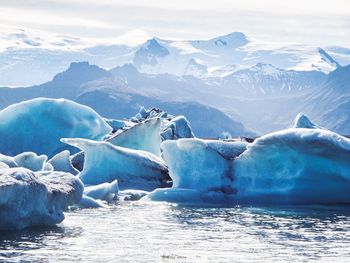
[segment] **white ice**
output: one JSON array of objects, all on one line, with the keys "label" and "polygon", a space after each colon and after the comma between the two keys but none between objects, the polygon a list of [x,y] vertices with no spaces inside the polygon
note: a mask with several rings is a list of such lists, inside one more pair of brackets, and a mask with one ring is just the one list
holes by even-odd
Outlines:
[{"label": "white ice", "polygon": [[175,141],[166,141],[162,143],[163,157],[169,169],[169,174],[173,181],[173,187],[169,189],[157,189],[145,198],[153,200],[186,203],[199,203],[240,204],[244,203],[258,204],[329,204],[350,203],[350,140],[330,131],[319,129],[293,128],[269,134],[259,138],[252,143],[245,146],[237,143],[209,142],[196,139],[186,139]]},{"label": "white ice", "polygon": [[38,156],[36,153],[30,152],[25,152],[20,154],[19,154],[14,157],[14,160],[17,165],[17,167],[21,167],[26,168],[32,171],[39,171],[43,170],[46,160],[47,162],[47,157],[46,155],[42,155]]},{"label": "white ice", "polygon": [[114,145],[128,148],[137,150],[141,150],[146,151],[152,153],[157,156],[160,156],[160,145],[161,141],[160,132],[160,128],[161,120],[158,118],[152,118],[139,123],[132,127],[119,133],[112,137],[106,140],[110,143]]},{"label": "white ice", "polygon": [[233,186],[234,178],[232,168],[233,159],[244,151],[248,144],[241,141],[235,142],[209,141],[198,139],[180,139],[175,141],[168,140],[162,143],[163,157],[169,169],[169,174],[173,181],[173,185],[171,189],[158,189],[147,196],[147,198],[158,201],[182,202],[186,203],[199,202],[228,202],[233,198],[235,191]]},{"label": "white ice", "polygon": [[247,150],[234,161],[234,186],[237,191],[236,199],[238,202],[261,203],[313,204],[350,203],[350,140],[335,133],[326,130],[299,128],[295,129],[289,129],[269,134],[257,139],[253,144],[249,145]]},{"label": "white ice", "polygon": [[1,137],[0,152],[3,154],[13,156],[23,152],[31,151],[40,154],[45,154],[50,157],[63,150],[66,146],[60,142],[60,138],[67,137],[77,137],[97,140],[101,140],[113,130],[95,111],[90,108],[68,100],[62,99],[56,99],[39,98],[11,105],[0,112],[0,139]]},{"label": "white ice", "polygon": [[53,225],[62,222],[64,219],[63,211],[69,206],[79,202],[83,192],[83,184],[78,178],[68,173],[54,172],[40,172],[36,173],[24,168],[10,168],[6,169],[0,169],[0,230],[22,229],[29,226],[46,225]]},{"label": "white ice", "polygon": [[295,118],[293,121],[293,122],[290,127],[291,128],[301,128],[318,129],[324,129],[324,128],[318,125],[313,123],[305,114],[301,113],[299,113]]},{"label": "white ice", "polygon": [[177,116],[168,122],[166,126],[163,129],[162,133],[161,133],[163,140],[169,140],[183,138],[191,138],[195,137],[192,131],[190,124],[187,119],[183,116]]},{"label": "white ice", "polygon": [[130,149],[113,145],[107,142],[101,142],[83,139],[62,139],[63,142],[79,148],[84,151],[85,156],[84,167],[79,176],[84,183],[90,185],[95,185],[107,182],[111,182],[117,180],[121,189],[129,189],[152,190],[158,187],[162,187],[166,182],[168,174],[167,168],[161,159],[154,155],[148,152]]},{"label": "white ice", "polygon": [[114,180],[113,182],[109,183],[104,183],[97,185],[89,186],[85,186],[84,191],[84,195],[85,195],[91,198],[96,199],[107,201],[109,203],[113,201],[116,197],[118,195],[119,189],[118,184],[118,180]]},{"label": "white ice", "polygon": [[69,153],[68,149],[57,154],[48,161],[48,164],[52,165],[52,166],[55,171],[59,171],[71,173],[71,174],[75,175],[79,173],[79,171],[73,167],[73,166],[70,159],[70,151]]}]

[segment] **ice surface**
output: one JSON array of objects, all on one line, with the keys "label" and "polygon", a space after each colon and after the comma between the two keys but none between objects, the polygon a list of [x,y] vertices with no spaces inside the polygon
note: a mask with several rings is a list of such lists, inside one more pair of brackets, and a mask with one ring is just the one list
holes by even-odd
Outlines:
[{"label": "ice surface", "polygon": [[14,160],[17,165],[17,167],[21,167],[26,168],[32,171],[38,171],[43,170],[47,157],[46,155],[42,155],[38,156],[38,155],[32,152],[24,152],[14,157]]},{"label": "ice surface", "polygon": [[47,164],[51,164],[55,171],[59,171],[71,173],[71,174],[75,175],[79,173],[79,171],[73,167],[73,166],[70,159],[70,151],[69,153],[68,149],[57,154],[47,162],[49,163]]},{"label": "ice surface", "polygon": [[255,204],[329,204],[350,203],[350,140],[330,131],[319,129],[293,128],[268,134],[255,140],[251,145],[240,142],[227,143],[218,141],[205,141],[197,139],[184,139],[176,141],[166,141],[162,143],[163,157],[169,169],[169,174],[173,181],[173,187],[166,189],[158,189],[148,195],[145,199],[185,203],[199,203],[240,204],[244,203]]},{"label": "ice surface", "polygon": [[114,132],[125,127],[125,122],[121,120],[111,119],[105,119],[107,118],[103,119],[111,126]]},{"label": "ice surface", "polygon": [[71,145],[79,148],[84,151],[85,155],[84,167],[80,175],[81,180],[86,184],[95,185],[107,182],[111,182],[117,180],[121,189],[129,189],[152,190],[158,187],[162,187],[168,178],[168,172],[167,168],[161,159],[154,155],[148,152],[130,149],[113,145],[107,142],[101,142],[83,139],[62,139],[62,141]]},{"label": "ice surface", "polygon": [[291,126],[289,127],[294,128],[301,128],[318,129],[325,129],[313,123],[305,114],[301,113],[299,113],[295,118]]},{"label": "ice surface", "polygon": [[4,163],[10,167],[10,168],[17,167],[17,163],[15,161],[13,157],[7,156],[0,153],[0,162]]},{"label": "ice surface", "polygon": [[81,208],[98,208],[107,207],[107,203],[103,201],[95,199],[92,198],[83,194],[83,195],[78,205],[77,206]]},{"label": "ice surface", "polygon": [[193,138],[194,136],[190,124],[187,119],[183,116],[177,116],[170,121],[163,130],[162,135],[163,140],[173,139],[186,138]]},{"label": "ice surface", "polygon": [[114,180],[113,182],[109,183],[105,183],[97,185],[91,186],[85,186],[84,191],[84,195],[85,195],[91,198],[96,199],[103,200],[108,202],[112,202],[112,201],[118,194],[119,189],[118,184],[118,180]]},{"label": "ice surface", "polygon": [[53,225],[62,222],[64,219],[63,211],[69,206],[79,202],[83,192],[83,185],[79,179],[67,173],[55,172],[44,172],[36,173],[24,168],[11,168],[7,169],[0,169],[0,230],[22,229],[29,226],[46,225]]},{"label": "ice surface", "polygon": [[78,137],[98,140],[102,140],[112,129],[95,111],[90,108],[65,99],[56,99],[39,98],[22,102],[10,106],[0,112],[0,138],[1,136],[0,153],[12,156],[24,152],[30,151],[39,154],[45,154],[50,157],[68,147],[59,141],[62,137]]},{"label": "ice surface", "polygon": [[350,203],[350,140],[335,133],[319,129],[299,129],[289,129],[269,134],[257,139],[253,144],[249,145],[247,150],[234,161],[234,187],[237,191],[236,200],[240,202],[261,203],[313,204]]},{"label": "ice surface", "polygon": [[106,140],[110,143],[114,145],[129,148],[131,149],[147,151],[156,155],[156,156],[160,156],[160,145],[161,141],[160,132],[160,128],[161,120],[158,118],[151,118],[139,123],[136,125],[128,129],[123,131]]},{"label": "ice surface", "polygon": [[5,163],[1,162],[0,162],[0,169],[6,169],[10,167]]},{"label": "ice surface", "polygon": [[158,189],[150,194],[147,198],[159,201],[182,202],[188,203],[201,201],[202,202],[229,202],[233,198],[236,191],[233,186],[234,178],[232,167],[233,159],[240,154],[246,149],[247,143],[241,142],[206,141],[199,139],[180,139],[176,141],[166,141],[162,143],[163,157],[169,169],[169,174],[173,181],[173,185],[172,189]]}]

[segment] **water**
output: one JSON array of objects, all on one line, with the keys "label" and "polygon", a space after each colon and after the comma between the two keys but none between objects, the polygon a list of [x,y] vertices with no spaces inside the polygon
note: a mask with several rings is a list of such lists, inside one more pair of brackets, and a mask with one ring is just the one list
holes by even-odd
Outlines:
[{"label": "water", "polygon": [[67,213],[65,221],[56,227],[34,229],[13,233],[0,233],[0,262],[69,262],[73,261],[90,262],[274,262],[350,262],[350,207],[283,207],[275,208],[263,207],[207,208],[189,208],[160,203],[125,202],[108,208],[77,210]]}]

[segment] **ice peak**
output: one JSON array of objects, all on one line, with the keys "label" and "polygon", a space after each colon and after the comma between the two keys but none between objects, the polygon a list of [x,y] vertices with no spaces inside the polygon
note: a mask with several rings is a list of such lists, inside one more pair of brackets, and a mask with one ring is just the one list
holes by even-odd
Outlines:
[{"label": "ice peak", "polygon": [[294,128],[299,128],[316,129],[323,129],[323,128],[315,124],[303,113],[299,113],[295,118],[291,126],[289,127]]}]

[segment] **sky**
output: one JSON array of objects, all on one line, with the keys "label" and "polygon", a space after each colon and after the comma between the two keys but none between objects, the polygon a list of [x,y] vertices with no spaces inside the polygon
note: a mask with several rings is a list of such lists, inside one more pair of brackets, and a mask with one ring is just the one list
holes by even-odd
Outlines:
[{"label": "sky", "polygon": [[84,0],[0,0],[0,25],[6,26],[41,30],[59,34],[93,38],[112,38],[124,36],[135,42],[141,41],[152,36],[175,39],[206,39],[236,31],[243,32],[250,37],[267,41],[289,42],[310,44],[319,46],[338,45],[350,47],[350,0],[204,0]]}]

